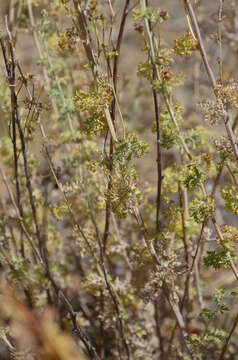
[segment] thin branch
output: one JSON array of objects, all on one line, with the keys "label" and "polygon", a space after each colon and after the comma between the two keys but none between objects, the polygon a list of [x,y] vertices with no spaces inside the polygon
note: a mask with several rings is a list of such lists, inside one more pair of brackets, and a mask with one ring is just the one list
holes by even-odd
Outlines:
[{"label": "thin branch", "polygon": [[224,0],[220,0],[219,8],[218,13],[218,32],[219,50],[219,57],[218,61],[219,63],[220,81],[222,84],[223,76],[223,61],[222,44],[222,28],[221,30],[222,24],[222,14],[223,10]]},{"label": "thin branch", "polygon": [[77,320],[77,314],[74,310],[68,298],[60,288],[53,278],[50,272],[48,267],[45,266],[45,263],[41,257],[40,253],[39,253],[34,244],[32,238],[28,232],[26,228],[23,220],[20,216],[18,207],[17,206],[13,195],[11,189],[9,185],[4,171],[2,167],[0,167],[0,172],[12,203],[15,209],[21,227],[32,248],[34,253],[38,259],[40,263],[43,268],[45,274],[50,281],[57,295],[62,299],[66,306],[71,318],[72,322],[74,326],[74,330],[77,334],[84,344],[88,352],[93,358],[91,359],[100,360],[93,346],[88,338],[84,333],[80,327]]},{"label": "thin branch", "polygon": [[16,84],[12,84],[12,79],[15,79],[15,68],[16,62],[13,45],[11,39],[11,35],[9,35],[9,40],[8,44],[10,49],[11,60],[9,61],[7,58],[6,46],[3,39],[1,37],[0,41],[4,58],[5,65],[6,69],[9,87],[12,97],[12,103],[14,110],[15,118],[19,134],[21,144],[21,148],[24,166],[25,175],[26,179],[26,186],[28,191],[29,199],[32,211],[33,218],[35,227],[36,235],[39,245],[40,252],[42,257],[44,257],[44,249],[42,245],[41,237],[39,227],[37,215],[37,211],[33,194],[32,186],[31,181],[31,176],[29,168],[27,151],[25,139],[24,134],[22,127],[18,109],[18,100],[14,89],[15,85]]},{"label": "thin branch", "polygon": [[129,347],[125,337],[125,327],[124,322],[121,316],[122,313],[120,303],[116,293],[115,293],[113,288],[111,285],[109,278],[108,272],[106,268],[105,261],[104,253],[104,249],[99,229],[95,219],[94,216],[91,204],[90,203],[90,198],[89,200],[89,205],[91,217],[93,224],[95,228],[96,236],[98,240],[100,255],[100,263],[104,278],[107,289],[110,295],[116,312],[117,318],[119,325],[120,332],[122,339],[122,341],[126,351],[127,359],[130,360],[131,358],[130,348]]},{"label": "thin branch", "polygon": [[216,86],[216,79],[211,67],[210,66],[206,52],[203,41],[201,35],[198,23],[190,0],[184,0],[185,6],[185,10],[187,11],[192,22],[192,23],[196,37],[199,43],[200,50],[203,61],[212,87],[213,87],[214,90]]},{"label": "thin branch", "polygon": [[199,304],[201,309],[203,309],[203,297],[202,292],[200,286],[200,281],[199,270],[199,266],[198,262],[199,262],[198,258],[196,258],[195,263],[195,280],[197,293],[198,299]]},{"label": "thin branch", "polygon": [[[193,7],[190,0],[184,0],[185,8],[185,9],[188,13],[192,23],[196,37],[198,41],[201,55],[203,60],[204,65],[212,87],[215,94],[216,96],[216,79],[211,67],[210,66],[208,60],[207,54],[205,48],[202,38],[200,30],[195,13],[194,12]],[[237,163],[238,161],[238,147],[232,128],[230,121],[230,116],[228,115],[224,121],[227,133],[232,145],[236,159]]]},{"label": "thin branch", "polygon": [[[125,2],[121,19],[117,40],[116,48],[117,56],[114,57],[113,70],[113,75],[112,79],[113,83],[113,87],[115,94],[114,98],[111,105],[111,112],[110,110],[112,122],[115,128],[115,121],[116,101],[117,91],[118,69],[119,63],[121,44],[122,44],[123,36],[125,28],[126,20],[128,14],[129,8],[130,0],[125,0]],[[106,203],[105,218],[105,222],[103,238],[103,248],[105,253],[107,242],[107,238],[108,240],[110,226],[111,210],[110,202],[108,200]],[[109,151],[109,158],[111,159],[113,152],[113,139],[111,136],[110,140]],[[107,191],[110,192],[112,187],[112,176],[110,176],[107,188]],[[113,168],[111,162],[109,164],[109,171],[112,175]]]},{"label": "thin branch", "polygon": [[178,184],[179,194],[179,202],[181,211],[181,215],[183,234],[183,240],[185,255],[185,259],[187,267],[188,269],[189,265],[189,254],[188,247],[187,234],[186,221],[186,217],[185,198],[184,193],[183,191],[180,183]]},{"label": "thin branch", "polygon": [[[93,50],[92,43],[89,31],[87,26],[87,22],[84,14],[81,8],[80,4],[80,0],[73,0],[74,6],[76,12],[77,18],[77,24],[76,24],[79,35],[80,38],[83,44],[85,51],[92,73],[95,82],[98,77],[99,73],[98,64],[97,64]],[[116,132],[115,131],[114,126],[109,109],[105,106],[104,111],[105,117],[107,121],[108,127],[112,138],[115,143],[117,142]],[[63,0],[61,0],[63,4],[64,4]]]},{"label": "thin branch", "polygon": [[220,355],[219,360],[224,360],[226,352],[227,352],[229,343],[234,332],[238,324],[238,313],[235,318],[234,322],[226,339]]},{"label": "thin branch", "polygon": [[[160,214],[161,210],[162,192],[162,158],[161,141],[160,118],[159,111],[160,113],[159,105],[158,94],[156,90],[152,88],[152,92],[153,96],[155,117],[156,125],[156,145],[157,157],[156,161],[157,173],[157,184],[156,207],[156,228],[155,249],[157,246],[157,237],[159,233],[161,227]],[[156,326],[156,331],[159,345],[159,349],[161,356],[161,360],[163,360],[165,355],[164,344],[164,340],[161,331],[161,326],[162,318],[159,313],[158,300],[157,298],[154,302],[154,315]],[[156,66],[153,62],[153,81],[157,80]],[[150,19],[148,22],[151,34],[152,32],[152,25]],[[155,49],[154,35],[152,41]],[[149,6],[148,0],[146,0],[146,6]]]},{"label": "thin branch", "polygon": [[[168,90],[166,86],[162,80],[158,65],[156,63],[156,53],[153,38],[153,34],[151,30],[150,29],[149,20],[145,16],[144,21],[146,30],[149,40],[149,46],[150,48],[152,65],[154,66],[156,70],[156,74],[157,78],[162,85],[162,92],[163,96],[168,112],[176,130],[177,134],[185,153],[188,157],[190,159],[191,159],[191,155],[188,147],[182,135],[175,115],[174,110],[171,104],[169,95]],[[147,6],[146,4],[146,0],[140,0],[141,2],[141,8],[145,14]]]},{"label": "thin branch", "polygon": [[7,180],[7,178],[4,170],[1,166],[0,168],[0,171],[2,178],[7,190],[9,197],[14,208],[15,209],[17,218],[24,233],[36,257],[37,257],[41,264],[43,263],[43,261],[40,254],[35,246],[32,238],[28,232],[25,226],[23,219],[20,214],[18,207],[15,201],[14,196],[12,192],[11,188]]}]

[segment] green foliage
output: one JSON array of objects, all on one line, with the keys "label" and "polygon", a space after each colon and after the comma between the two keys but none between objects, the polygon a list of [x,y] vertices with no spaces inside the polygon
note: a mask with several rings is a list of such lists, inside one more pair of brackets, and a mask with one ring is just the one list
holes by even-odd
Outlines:
[{"label": "green foliage", "polygon": [[27,273],[29,269],[29,263],[27,260],[20,258],[14,258],[16,259],[12,259],[12,266],[10,270],[9,271],[9,277],[16,283],[21,282],[19,283],[23,283],[26,281],[27,277]]},{"label": "green foliage", "polygon": [[133,11],[133,15],[135,20],[144,20],[142,19],[146,17],[146,18],[151,20],[152,23],[162,23],[165,21],[169,20],[169,15],[167,11],[166,10],[162,10],[159,8],[153,9],[155,8],[149,7],[148,6],[146,10],[142,10],[141,8],[135,8]]},{"label": "green foliage", "polygon": [[127,139],[121,140],[116,144],[115,152],[112,155],[112,161],[114,165],[119,164],[120,166],[124,166],[134,158],[140,158],[144,156],[148,151],[149,149],[148,144],[145,143],[145,142],[138,139],[135,133],[129,133],[126,138]]},{"label": "green foliage", "polygon": [[133,168],[128,168],[124,166],[121,166],[114,175],[112,179],[112,184],[111,189],[108,189],[105,193],[106,200],[110,203],[113,212],[117,214],[119,217],[124,218],[131,212],[132,213],[134,208],[137,206],[141,199],[141,195],[138,186],[138,176],[136,170]]},{"label": "green foliage", "polygon": [[81,129],[85,134],[90,135],[99,133],[107,128],[107,125],[104,112],[105,107],[109,107],[110,103],[112,99],[112,90],[105,81],[100,79],[98,82],[98,86],[87,91],[80,90],[76,94],[74,98],[74,102],[77,110],[81,115]]},{"label": "green foliage", "polygon": [[190,190],[192,190],[200,187],[201,185],[205,180],[205,175],[202,169],[198,167],[197,163],[191,163],[186,166],[184,173],[183,183],[186,188]]},{"label": "green foliage", "polygon": [[207,343],[209,344],[210,342],[217,346],[221,347],[223,342],[226,338],[226,332],[221,329],[213,328],[210,329],[209,328],[204,338]]},{"label": "green foliage", "polygon": [[190,204],[189,210],[190,216],[194,218],[194,220],[198,223],[202,223],[203,221],[207,221],[209,218],[213,216],[214,210],[214,200],[209,197],[205,198],[207,199],[194,199]]},{"label": "green foliage", "polygon": [[165,198],[169,199],[169,196],[178,192],[178,182],[180,178],[181,174],[180,172],[181,170],[178,166],[174,165],[170,167],[168,167],[164,170],[163,177],[164,175],[163,181],[163,185],[162,183],[163,189],[163,193]]},{"label": "green foliage", "polygon": [[[165,106],[160,114],[160,119],[161,139],[161,144],[165,149],[169,149],[176,145],[178,145],[179,140],[178,139],[178,135],[171,120],[171,118],[168,110]],[[179,103],[175,103],[174,105],[175,115],[176,119],[179,124],[182,122],[181,107]],[[156,124],[154,123],[152,127],[152,132],[155,133],[156,131]]]},{"label": "green foliage", "polygon": [[151,77],[153,66],[151,63],[147,63],[147,62],[145,63],[139,63],[137,67],[137,73],[139,76],[143,76],[144,77],[148,80],[151,80]]},{"label": "green foliage", "polygon": [[205,318],[209,320],[214,320],[216,317],[216,312],[217,311],[213,310],[207,308],[203,308],[201,312],[200,311],[200,316],[203,318]]},{"label": "green foliage", "polygon": [[216,290],[214,299],[217,311],[218,311],[222,314],[227,311],[229,311],[229,306],[225,303],[224,299],[225,301],[226,294],[224,289],[219,289],[221,290]]},{"label": "green foliage", "polygon": [[238,215],[238,194],[236,186],[232,185],[226,185],[222,190],[222,196],[225,201],[225,203],[227,210],[233,212],[237,217]]},{"label": "green foliage", "polygon": [[214,327],[210,327],[212,328],[208,328],[203,336],[200,336],[196,334],[192,334],[191,336],[191,340],[189,341],[192,347],[193,351],[196,356],[197,359],[202,360],[206,354],[210,354],[213,353],[213,355],[218,356],[218,349],[220,352],[220,349],[226,337],[226,332],[221,329],[216,328]]},{"label": "green foliage", "polygon": [[207,308],[203,308],[201,312],[200,311],[200,316],[210,321],[212,321],[218,318],[220,314],[223,314],[229,311],[231,309],[230,308],[227,301],[227,295],[225,290],[223,289],[218,289],[220,290],[215,290],[214,297],[214,305],[212,309]]},{"label": "green foliage", "polygon": [[202,150],[206,150],[210,152],[211,151],[212,153],[213,147],[209,140],[211,135],[212,135],[205,127],[201,126],[197,126],[191,130],[187,130],[184,134],[185,140],[190,146],[192,150],[196,151],[196,148],[199,152]]},{"label": "green foliage", "polygon": [[220,269],[221,267],[225,267],[225,268],[229,267],[229,266],[231,259],[232,258],[230,253],[229,250],[219,245],[216,249],[216,250],[207,251],[207,253],[204,258],[204,262],[206,266],[210,266],[214,268],[215,269]]},{"label": "green foliage", "polygon": [[190,32],[188,32],[180,39],[176,39],[174,43],[174,50],[177,55],[184,56],[191,56],[193,52],[199,49],[199,45],[198,40],[194,39],[194,38]]},{"label": "green foliage", "polygon": [[13,151],[11,141],[8,137],[3,137],[0,141],[0,152],[5,164],[8,165],[10,164],[13,156]]}]

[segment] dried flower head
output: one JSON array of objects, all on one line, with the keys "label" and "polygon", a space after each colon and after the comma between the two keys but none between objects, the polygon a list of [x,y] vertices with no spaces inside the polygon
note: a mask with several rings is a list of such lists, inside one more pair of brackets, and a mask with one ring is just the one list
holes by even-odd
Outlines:
[{"label": "dried flower head", "polygon": [[217,123],[218,122],[220,122],[226,118],[227,114],[226,110],[225,110],[223,102],[221,98],[217,98],[217,100],[215,101],[206,100],[200,103],[200,105],[204,114],[204,119],[206,122],[210,122],[213,125]]},{"label": "dried flower head", "polygon": [[229,139],[225,136],[221,136],[220,138],[215,140],[215,145],[218,151],[229,155],[233,155],[233,148],[231,143]]},{"label": "dried flower head", "polygon": [[217,99],[221,99],[223,104],[226,109],[231,108],[238,108],[238,83],[233,81],[225,85],[219,84],[216,86],[215,93],[217,97]]},{"label": "dried flower head", "polygon": [[214,124],[227,118],[227,111],[232,108],[238,109],[238,83],[233,81],[225,85],[218,83],[214,90],[216,97],[215,101],[206,100],[201,103],[200,104],[205,115],[205,120],[211,122],[209,123]]}]

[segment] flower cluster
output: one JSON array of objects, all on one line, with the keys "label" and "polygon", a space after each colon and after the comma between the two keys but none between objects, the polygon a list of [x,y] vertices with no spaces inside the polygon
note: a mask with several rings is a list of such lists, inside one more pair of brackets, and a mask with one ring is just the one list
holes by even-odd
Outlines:
[{"label": "flower cluster", "polygon": [[148,151],[149,149],[148,144],[144,141],[139,140],[135,133],[129,133],[125,139],[119,141],[116,145],[115,150],[113,154],[111,159],[114,165],[118,164],[121,165],[125,165],[133,159],[131,158],[140,158],[145,155]]},{"label": "flower cluster", "polygon": [[133,211],[140,201],[141,199],[141,195],[140,191],[138,187],[138,176],[135,169],[131,168],[121,167],[114,175],[112,179],[112,184],[111,189],[108,189],[105,193],[106,200],[110,203],[113,212],[117,214],[121,218],[125,218],[129,213],[133,213]]},{"label": "flower cluster", "polygon": [[184,178],[183,180],[184,186],[190,190],[200,187],[202,183],[203,183],[205,179],[205,175],[202,169],[199,169],[196,163],[191,163],[186,166],[184,173]]},{"label": "flower cluster", "polygon": [[238,196],[237,187],[233,185],[227,185],[223,187],[222,192],[222,196],[225,201],[225,203],[227,210],[233,212],[237,217],[238,215]]},{"label": "flower cluster", "polygon": [[199,44],[197,39],[194,39],[194,38],[190,32],[188,32],[180,39],[176,39],[174,43],[174,51],[177,55],[184,56],[191,56],[193,52],[199,49]]},{"label": "flower cluster", "polygon": [[221,98],[217,98],[217,99],[214,103],[214,101],[207,100],[200,103],[200,105],[204,114],[204,119],[206,122],[210,122],[213,125],[226,119],[227,113],[224,107],[224,106],[223,102]]},{"label": "flower cluster", "polygon": [[104,112],[105,107],[109,107],[112,100],[112,90],[108,84],[107,84],[103,78],[98,81],[97,87],[90,88],[88,91],[81,90],[77,92],[74,98],[74,102],[76,109],[81,115],[80,123],[81,125],[82,131],[89,135],[95,134],[99,133],[107,128],[107,124]]},{"label": "flower cluster", "polygon": [[223,85],[219,84],[216,86],[215,93],[218,99],[221,99],[226,109],[233,108],[238,109],[238,83],[234,81],[232,81],[227,84]]},{"label": "flower cluster", "polygon": [[74,49],[75,51],[76,43],[77,45],[78,35],[76,29],[73,27],[72,27],[63,32],[62,31],[59,35],[58,45],[61,51],[63,52],[67,51],[72,52]]},{"label": "flower cluster", "polygon": [[189,209],[190,216],[194,218],[194,220],[198,223],[202,223],[205,219],[206,221],[213,215],[214,211],[214,201],[212,198],[208,197],[205,199],[194,199],[191,203]]},{"label": "flower cluster", "polygon": [[233,109],[238,109],[238,83],[234,82],[230,82],[229,84],[223,85],[219,83],[216,86],[214,90],[216,96],[216,100],[212,101],[208,100],[204,101],[200,104],[205,115],[205,120],[210,122],[211,124],[215,124],[221,121],[226,121],[228,114],[228,110]]}]

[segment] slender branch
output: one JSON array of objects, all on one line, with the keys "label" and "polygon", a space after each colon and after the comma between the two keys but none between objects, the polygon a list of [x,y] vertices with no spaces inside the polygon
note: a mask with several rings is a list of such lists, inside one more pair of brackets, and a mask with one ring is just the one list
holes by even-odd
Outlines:
[{"label": "slender branch", "polygon": [[96,230],[97,238],[99,239],[100,257],[100,263],[98,260],[87,239],[86,235],[81,227],[78,223],[74,213],[72,209],[66,194],[56,174],[49,152],[48,148],[46,144],[46,140],[47,140],[44,128],[39,118],[38,122],[39,122],[41,132],[45,142],[44,146],[49,166],[51,171],[58,186],[58,187],[63,195],[66,204],[69,212],[71,216],[75,227],[77,227],[85,242],[95,262],[98,273],[104,278],[107,289],[108,290],[114,305],[119,323],[120,327],[120,331],[122,338],[123,343],[125,347],[128,359],[130,359],[130,350],[124,335],[124,325],[123,321],[121,317],[121,313],[119,305],[119,300],[116,293],[113,288],[109,280],[109,276],[105,267],[103,247],[98,227],[94,218],[91,211],[92,221]]},{"label": "slender branch", "polygon": [[[16,85],[11,83],[12,79],[15,79],[15,67],[16,61],[12,42],[10,34],[8,43],[10,48],[11,62],[9,62],[7,58],[6,47],[4,42],[2,38],[0,40],[6,69],[8,77],[9,88],[11,92],[13,105],[14,107],[15,118],[18,129],[21,145],[21,149],[23,158],[24,168],[26,180],[26,186],[28,191],[29,199],[33,217],[35,227],[36,235],[39,245],[40,252],[42,257],[44,257],[44,248],[43,246],[38,222],[37,213],[32,187],[30,170],[29,169],[28,158],[24,133],[22,127],[18,109],[18,101],[16,93],[12,89]],[[10,74],[11,77],[9,77],[9,70]]]},{"label": "slender branch", "polygon": [[198,299],[199,304],[201,309],[203,308],[203,297],[202,292],[200,287],[200,283],[199,268],[199,263],[198,265],[199,260],[200,259],[196,258],[195,263],[195,280],[197,293]]},{"label": "slender branch", "polygon": [[[208,60],[207,54],[205,48],[202,38],[200,30],[195,13],[194,12],[193,7],[190,0],[184,0],[185,8],[185,9],[188,13],[192,23],[196,37],[198,41],[201,55],[203,60],[204,65],[212,87],[215,94],[216,96],[216,79],[211,67],[210,66]],[[232,145],[236,159],[237,163],[238,161],[238,147],[232,128],[229,115],[228,115],[224,121],[227,133]]]},{"label": "slender branch", "polygon": [[[16,118],[18,115],[17,111],[17,106],[16,102],[17,100],[16,91],[16,87],[15,80],[16,82],[15,70],[15,66],[16,66],[15,62],[9,62],[7,56],[7,50],[4,42],[2,38],[0,38],[1,47],[5,65],[6,69],[7,77],[11,94],[11,110],[12,132],[12,141],[13,145],[14,163],[14,167],[16,187],[17,203],[19,210],[21,218],[23,217],[23,209],[21,201],[21,196],[19,178],[18,156],[17,151],[17,145],[16,140],[17,142],[16,125]],[[21,232],[21,253],[24,258],[24,242],[23,237]],[[11,41],[12,41],[10,32],[8,29],[8,35]],[[11,53],[13,53],[13,49],[11,46]],[[6,22],[7,25],[7,19]]]},{"label": "slender branch", "polygon": [[218,13],[218,32],[219,50],[219,57],[218,61],[219,63],[220,81],[222,84],[223,76],[223,64],[222,41],[222,28],[221,30],[222,22],[222,14],[223,10],[224,0],[220,0],[219,8]]},{"label": "slender branch", "polygon": [[[223,235],[217,223],[215,218],[213,216],[212,221],[217,234],[219,241],[222,246],[224,246],[225,243]],[[237,280],[238,280],[238,270],[237,270],[233,261],[234,260],[230,260],[230,267],[234,274]]]},{"label": "slender branch", "polygon": [[[181,133],[173,108],[170,101],[168,90],[161,78],[161,73],[160,75],[159,67],[156,63],[156,53],[154,44],[152,31],[150,29],[149,21],[146,16],[144,19],[146,31],[149,39],[149,43],[151,55],[151,59],[152,63],[156,70],[156,74],[157,78],[162,85],[162,92],[166,107],[173,123],[177,132],[180,141],[185,153],[188,157],[190,159],[191,159],[191,155],[186,143]],[[147,8],[146,1],[147,0],[140,0],[141,2],[141,8],[144,13],[145,13]]]},{"label": "slender branch", "polygon": [[19,210],[16,203],[10,187],[8,182],[4,171],[2,167],[0,167],[0,172],[12,203],[14,207],[21,227],[32,248],[34,253],[38,259],[43,269],[45,274],[50,281],[57,295],[62,299],[66,306],[71,318],[75,331],[84,344],[88,352],[92,357],[92,359],[99,360],[99,358],[93,346],[90,341],[84,333],[80,327],[77,321],[77,314],[74,310],[68,298],[60,288],[53,278],[50,272],[48,267],[45,266],[45,263],[40,254],[36,248],[34,244],[31,236],[26,228],[23,220],[20,216]]},{"label": "slender branch", "polygon": [[[87,25],[87,22],[84,14],[81,8],[80,4],[80,0],[73,0],[74,6],[77,16],[77,24],[76,24],[79,35],[80,38],[83,44],[85,51],[92,73],[95,83],[97,79],[99,74],[98,64],[97,64],[93,50],[91,38]],[[116,136],[116,133],[109,109],[105,106],[104,111],[105,117],[107,122],[110,133],[113,140],[116,143],[118,140]],[[63,0],[61,0],[63,4],[64,4]]]},{"label": "slender branch", "polygon": [[201,55],[210,81],[212,87],[213,87],[214,90],[216,86],[216,79],[211,67],[210,66],[206,52],[203,41],[201,35],[198,23],[190,0],[184,0],[185,8],[185,9],[188,13],[190,18],[191,19],[195,34],[199,44],[200,50]]},{"label": "slender branch", "polygon": [[93,51],[90,37],[88,36],[89,32],[87,28],[87,24],[84,13],[83,12],[81,8],[80,2],[82,2],[79,0],[73,0],[75,11],[76,9],[78,23],[78,27],[79,35],[84,47],[85,51],[86,54],[89,61],[93,76],[94,76],[95,79],[98,73],[98,68]]},{"label": "slender branch", "polygon": [[[154,88],[152,91],[153,97],[154,107],[156,126],[156,145],[157,157],[156,161],[157,171],[157,184],[156,207],[156,227],[155,250],[157,246],[157,237],[159,233],[161,226],[160,216],[162,196],[162,160],[161,141],[160,118],[159,111],[160,111],[159,107],[159,103],[157,91]],[[161,360],[163,360],[165,355],[164,344],[164,340],[161,331],[161,326],[162,318],[159,313],[158,300],[157,298],[154,302],[154,315],[156,327],[156,331],[159,345],[159,348],[161,356]],[[153,74],[152,78],[154,82],[157,78],[156,65],[153,61]],[[152,34],[152,25],[150,20],[148,20],[149,27]],[[154,35],[152,39],[153,46],[155,49]],[[149,6],[148,0],[146,0],[146,6]]]},{"label": "slender branch", "polygon": [[[16,186],[17,205],[19,209],[20,215],[22,218],[23,216],[23,208],[21,200],[21,195],[19,177],[19,167],[18,163],[17,144],[16,122],[16,116],[19,114],[16,114],[16,110],[17,106],[15,102],[17,98],[15,90],[15,69],[13,70],[16,64],[12,64],[12,70],[10,75],[9,73],[9,84],[12,86],[10,87],[11,93],[11,100],[12,120],[11,118],[12,126],[12,141],[13,145],[14,163],[14,175]],[[22,231],[21,232],[21,253],[22,257],[25,257],[24,245],[24,241]],[[2,45],[2,51],[4,47]]]},{"label": "slender branch", "polygon": [[[184,320],[177,301],[176,302],[177,295],[173,283],[168,284],[164,283],[163,285],[163,289],[166,296],[166,298],[174,314],[184,340],[186,339],[188,334],[187,333],[185,329],[185,322]],[[161,264],[157,255],[153,242],[151,242],[148,236],[148,232],[145,225],[142,217],[140,213],[138,208],[134,208],[134,215],[140,229],[142,233],[144,241],[152,259],[156,268],[161,265]]]},{"label": "slender branch", "polygon": [[100,263],[104,278],[107,289],[111,297],[116,312],[117,318],[119,325],[120,332],[122,339],[122,341],[126,351],[127,359],[131,360],[131,356],[130,349],[127,343],[125,336],[125,329],[124,322],[121,316],[122,311],[121,311],[120,307],[120,303],[116,293],[115,293],[113,288],[110,283],[109,278],[108,272],[106,268],[105,261],[104,253],[104,249],[97,223],[94,217],[93,211],[89,199],[89,205],[91,217],[95,230],[98,241],[100,254]]},{"label": "slender branch", "polygon": [[[201,36],[197,21],[190,0],[184,0],[185,8],[188,12],[192,20],[193,25],[195,29],[195,33],[199,42],[201,52],[207,72],[214,90],[215,92],[216,82],[215,77],[209,64]],[[167,109],[173,122],[184,150],[190,160],[193,158],[181,132],[173,111],[173,109],[170,103],[167,89],[165,85],[163,85],[162,90]],[[147,33],[149,40],[150,52],[152,64],[155,64],[155,49],[153,39],[153,35],[150,29],[149,22],[146,16],[145,16],[144,20]],[[238,159],[238,148],[234,140],[234,136],[233,131],[230,124],[229,117],[226,120],[226,127],[229,129],[230,139]],[[222,233],[214,217],[213,224],[218,237],[221,239]],[[230,266],[236,278],[238,279],[238,272],[235,267],[234,262],[233,264],[232,260]],[[145,14],[147,7],[146,0],[141,0],[141,8]],[[156,63],[156,71],[157,79],[161,82],[161,77],[158,66]],[[203,193],[204,197],[206,197],[206,190],[204,184],[201,184],[201,189]],[[201,235],[205,226],[203,225]],[[195,258],[194,258],[192,267],[194,264]],[[198,247],[196,252],[197,254]]]},{"label": "slender branch", "polygon": [[232,145],[235,157],[237,162],[238,162],[238,148],[237,141],[235,137],[234,132],[233,132],[230,120],[230,116],[228,115],[225,121],[225,125],[228,136]]},{"label": "slender branch", "polygon": [[43,261],[40,254],[34,244],[34,242],[32,238],[28,232],[26,228],[23,220],[20,214],[19,208],[18,207],[15,201],[14,196],[10,187],[9,183],[8,183],[6,175],[2,167],[0,167],[0,172],[4,183],[8,192],[9,197],[14,208],[15,209],[17,218],[24,233],[37,259],[38,258],[41,264]]},{"label": "slender branch", "polygon": [[179,192],[179,200],[181,212],[182,225],[183,233],[183,240],[185,255],[185,259],[187,267],[188,269],[189,263],[189,254],[188,247],[187,234],[186,221],[186,217],[185,200],[184,195],[180,182],[178,186]]},{"label": "slender branch", "polygon": [[[122,43],[125,26],[129,8],[130,0],[125,0],[124,8],[123,11],[120,24],[119,32],[118,32],[116,48],[117,56],[114,57],[113,70],[113,75],[112,79],[113,83],[113,87],[115,94],[114,98],[111,105],[111,112],[110,110],[112,121],[115,128],[115,120],[116,102],[117,90],[118,70],[119,62],[121,45]],[[110,202],[108,200],[106,203],[105,218],[105,222],[103,238],[103,248],[105,253],[107,242],[107,238],[108,240],[110,226],[111,210]],[[109,154],[109,158],[111,159],[113,152],[113,139],[114,138],[110,137]],[[112,187],[112,176],[109,176],[109,183],[108,181],[107,191],[110,192]],[[112,175],[113,169],[111,162],[109,162],[109,169],[110,175]]]},{"label": "slender branch", "polygon": [[159,342],[160,358],[160,360],[164,360],[165,358],[164,340],[164,337],[161,330],[161,317],[159,311],[159,302],[157,298],[154,303],[155,312],[154,317],[155,319],[156,331]]},{"label": "slender branch", "polygon": [[[53,277],[49,269],[48,264],[46,251],[40,234],[36,210],[35,201],[33,195],[32,187],[31,182],[31,175],[29,170],[28,159],[24,135],[21,124],[18,111],[17,97],[15,93],[14,101],[16,121],[20,138],[22,154],[23,158],[27,189],[28,191],[31,208],[36,230],[36,234],[38,241],[40,252],[39,254],[35,247],[32,239],[25,227],[24,223],[19,210],[15,201],[12,193],[7,181],[4,171],[0,168],[3,180],[8,190],[9,196],[16,211],[21,227],[29,242],[44,271],[46,277],[50,280],[51,284],[55,291],[58,296],[62,299],[66,306],[71,318],[75,331],[84,344],[88,352],[93,359],[99,359],[99,358],[93,346],[78,324],[77,319],[77,314],[73,311],[73,307],[67,297],[56,282]],[[0,38],[1,45],[7,74],[10,74],[10,63],[7,58],[7,54],[6,49],[4,42],[2,38]],[[11,42],[11,38],[9,38],[9,42],[11,57],[11,63],[16,64],[13,47]],[[9,86],[11,91],[11,84],[8,75]],[[15,67],[13,67],[13,71],[15,71]],[[27,84],[24,85],[27,87]],[[32,101],[32,95],[31,98]]]},{"label": "slender branch", "polygon": [[224,360],[226,352],[227,352],[229,343],[234,332],[238,324],[238,313],[235,318],[234,322],[226,339],[220,355],[219,360]]}]

